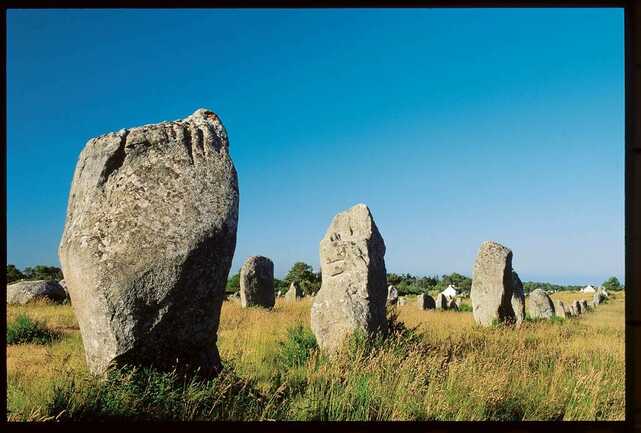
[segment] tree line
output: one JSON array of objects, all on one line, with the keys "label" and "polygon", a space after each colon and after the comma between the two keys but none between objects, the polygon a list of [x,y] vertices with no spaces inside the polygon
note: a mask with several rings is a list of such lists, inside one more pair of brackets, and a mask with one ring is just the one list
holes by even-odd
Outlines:
[{"label": "tree line", "polygon": [[22,280],[60,280],[64,278],[60,268],[51,266],[39,265],[32,267],[25,267],[22,271],[12,264],[8,264],[6,268],[6,273],[7,283],[10,283]]},{"label": "tree line", "polygon": [[[469,295],[472,282],[471,278],[461,274],[456,273],[428,276],[417,276],[407,273],[403,274],[387,273],[387,281],[389,285],[394,285],[401,296],[434,292],[439,292],[451,285],[455,286],[461,295]],[[274,278],[274,291],[286,292],[292,282],[297,282],[306,296],[313,296],[320,289],[322,280],[320,272],[314,272],[312,266],[303,262],[296,262],[282,280]],[[25,267],[22,271],[12,264],[7,264],[7,284],[21,280],[62,280],[63,276],[61,269],[53,266],[38,265],[33,267]],[[578,291],[584,286],[570,285],[560,285],[544,282],[536,282],[528,281],[523,283],[525,293],[529,293],[534,290],[540,288],[546,291]],[[240,274],[236,273],[227,281],[226,292],[231,293],[237,292],[240,288]],[[609,278],[601,284],[606,290],[622,290],[623,286],[615,276]]]}]

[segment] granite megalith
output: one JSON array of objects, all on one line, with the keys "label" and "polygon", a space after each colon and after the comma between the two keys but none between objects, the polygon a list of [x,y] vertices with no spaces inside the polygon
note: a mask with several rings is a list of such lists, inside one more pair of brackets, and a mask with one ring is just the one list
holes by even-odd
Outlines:
[{"label": "granite megalith", "polygon": [[387,293],[387,283],[384,257],[386,247],[367,205],[359,204],[335,216],[320,243],[320,256],[322,279],[322,286],[315,297],[311,310],[311,327],[321,350],[331,353],[336,352],[348,335],[358,330],[368,335],[387,330],[386,305]]},{"label": "granite megalith", "polygon": [[241,304],[242,308],[259,306],[257,307],[272,308],[275,304],[275,296],[273,271],[274,267],[273,263],[269,258],[261,256],[250,256],[242,266],[240,272],[240,294]]},{"label": "granite megalith", "polygon": [[443,293],[439,293],[436,298],[435,301],[435,306],[437,310],[447,310],[448,306],[448,299]]},{"label": "granite megalith", "polygon": [[390,305],[396,305],[398,301],[398,297],[399,298],[397,289],[392,285],[391,284],[388,288],[387,297],[387,303]]},{"label": "granite megalith", "polygon": [[526,317],[525,306],[525,297],[523,285],[517,273],[513,270],[513,288],[511,301],[512,309],[514,313],[517,325],[521,324]]},{"label": "granite megalith", "polygon": [[129,364],[190,371],[198,369],[202,375],[213,375],[221,369],[221,363],[216,345],[220,311],[228,274],[235,248],[239,200],[237,174],[230,156],[226,130],[217,115],[208,110],[199,109],[185,119],[120,130],[90,139],[80,154],[70,191],[65,226],[59,249],[59,256],[72,304],[78,320],[90,372],[102,373],[111,365]]},{"label": "granite megalith", "polygon": [[67,294],[63,287],[57,281],[37,280],[25,280],[6,285],[7,304],[24,304],[41,299],[59,303],[63,302],[67,298]]},{"label": "granite megalith", "polygon": [[300,286],[297,282],[293,281],[284,296],[286,301],[291,302],[296,301],[302,298],[303,296],[303,292]]},{"label": "granite megalith", "polygon": [[526,312],[528,316],[534,319],[551,319],[555,314],[555,309],[553,301],[545,291],[541,289],[536,289],[529,294],[529,295],[526,299]]},{"label": "granite megalith", "polygon": [[514,322],[516,318],[512,305],[512,300],[514,280],[512,266],[512,251],[504,246],[492,241],[487,241],[482,243],[474,263],[470,297],[475,321],[484,326],[490,326],[494,321],[501,322]]},{"label": "granite megalith", "polygon": [[436,305],[435,301],[429,294],[425,293],[426,294],[420,294],[416,297],[417,307],[421,310],[435,309]]}]

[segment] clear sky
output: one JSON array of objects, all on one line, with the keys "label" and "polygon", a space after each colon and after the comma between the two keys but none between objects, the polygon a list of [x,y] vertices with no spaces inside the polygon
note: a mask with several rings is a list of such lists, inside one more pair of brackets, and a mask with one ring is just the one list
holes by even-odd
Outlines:
[{"label": "clear sky", "polygon": [[126,127],[183,118],[202,106],[219,114],[230,136],[231,153],[239,175],[240,205],[237,245],[231,272],[236,272],[249,255],[266,255],[274,261],[276,276],[282,277],[296,260],[319,267],[319,243],[334,214],[361,202],[368,205],[385,240],[387,272],[427,275],[457,272],[469,275],[480,242],[493,239],[513,249],[515,267],[522,279],[563,283],[599,283],[613,274],[623,281],[624,265],[624,94],[623,13],[621,9],[267,10],[13,10],[7,12],[7,260],[20,268],[37,264],[59,265],[57,247],[63,230],[68,194],[78,154],[89,138]]}]

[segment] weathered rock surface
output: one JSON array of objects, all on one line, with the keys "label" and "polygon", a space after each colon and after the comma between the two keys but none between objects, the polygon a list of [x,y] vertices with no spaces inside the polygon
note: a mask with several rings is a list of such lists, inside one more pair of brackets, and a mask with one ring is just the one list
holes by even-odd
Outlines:
[{"label": "weathered rock surface", "polygon": [[322,277],[322,285],[314,300],[311,310],[311,326],[321,349],[328,352],[334,352],[339,349],[344,339],[355,330],[360,330],[368,334],[387,329],[386,309],[387,287],[385,263],[385,245],[368,207],[363,204],[359,204],[335,216],[320,244],[320,257]]},{"label": "weathered rock surface", "polygon": [[63,287],[57,281],[35,280],[30,281],[21,281],[10,284],[6,286],[7,292],[7,304],[23,304],[40,299],[46,299],[55,302],[62,302],[68,297]]},{"label": "weathered rock surface", "polygon": [[261,256],[251,256],[245,262],[241,268],[240,273],[240,298],[242,307],[257,307],[272,308],[275,303],[274,281],[273,274],[274,264],[269,258]]},{"label": "weathered rock surface", "polygon": [[589,306],[587,301],[585,300],[581,300],[580,303],[582,312],[586,313],[587,312],[589,311]]},{"label": "weathered rock surface", "polygon": [[437,310],[447,310],[448,303],[448,299],[443,293],[439,293],[436,298],[435,301],[435,305]]},{"label": "weathered rock surface", "polygon": [[447,303],[447,309],[450,310],[457,311],[459,310],[459,306],[457,300],[454,298],[450,298]]},{"label": "weathered rock surface", "polygon": [[435,309],[436,305],[435,301],[430,295],[426,294],[421,294],[416,297],[417,303],[417,305],[420,310]]},{"label": "weathered rock surface", "polygon": [[562,318],[566,318],[566,315],[568,315],[567,310],[567,308],[565,304],[562,300],[558,300],[554,302],[554,312],[555,316]]},{"label": "weathered rock surface", "polygon": [[285,300],[289,302],[297,301],[303,297],[303,292],[298,283],[294,281],[294,282],[291,283],[289,288],[285,295]]},{"label": "weathered rock surface", "polygon": [[390,305],[396,305],[398,301],[398,292],[396,288],[392,285],[391,284],[388,288],[387,299],[387,303]]},{"label": "weathered rock surface", "polygon": [[536,289],[529,294],[529,295],[526,299],[526,312],[532,319],[551,319],[555,314],[554,304],[551,299],[545,291],[541,289]]},{"label": "weathered rock surface", "polygon": [[583,314],[584,312],[580,301],[579,300],[575,300],[573,303],[574,309],[575,310],[577,315]]},{"label": "weathered rock surface", "polygon": [[516,320],[515,314],[512,305],[512,299],[514,279],[512,273],[512,251],[502,245],[492,241],[487,241],[482,243],[476,258],[473,270],[473,278],[470,296],[472,304],[474,318],[477,323],[486,326],[491,325],[494,320],[502,322],[512,322]]},{"label": "weathered rock surface", "polygon": [[404,296],[400,296],[402,297],[399,297],[398,301],[398,305],[401,306],[406,304],[406,302],[407,302],[405,297]]},{"label": "weathered rock surface", "polygon": [[517,325],[521,324],[525,318],[525,295],[523,285],[517,273],[514,271],[512,272],[513,278],[513,288],[511,302],[512,309],[514,313]]},{"label": "weathered rock surface", "polygon": [[79,157],[70,193],[65,227],[59,250],[60,261],[82,335],[88,366],[93,373],[103,372],[111,364],[153,365],[158,368],[200,369],[201,374],[210,375],[220,370],[220,360],[216,345],[219,317],[225,286],[235,247],[238,210],[238,191],[237,174],[229,154],[227,134],[219,118],[211,111],[199,109],[186,119],[121,130],[89,140]]},{"label": "weathered rock surface", "polygon": [[600,288],[598,289],[597,289],[593,296],[593,302],[596,306],[602,303],[606,300],[608,299],[607,293]]}]

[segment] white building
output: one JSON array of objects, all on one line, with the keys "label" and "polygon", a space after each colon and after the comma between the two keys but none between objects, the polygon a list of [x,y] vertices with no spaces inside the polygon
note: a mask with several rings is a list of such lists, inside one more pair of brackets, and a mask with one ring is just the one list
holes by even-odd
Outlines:
[{"label": "white building", "polygon": [[446,289],[441,292],[443,295],[449,299],[451,299],[457,296],[458,294],[457,290],[455,286],[449,285]]},{"label": "white building", "polygon": [[589,285],[580,290],[582,291],[580,292],[587,293],[592,293],[596,292],[596,290],[593,286]]}]

